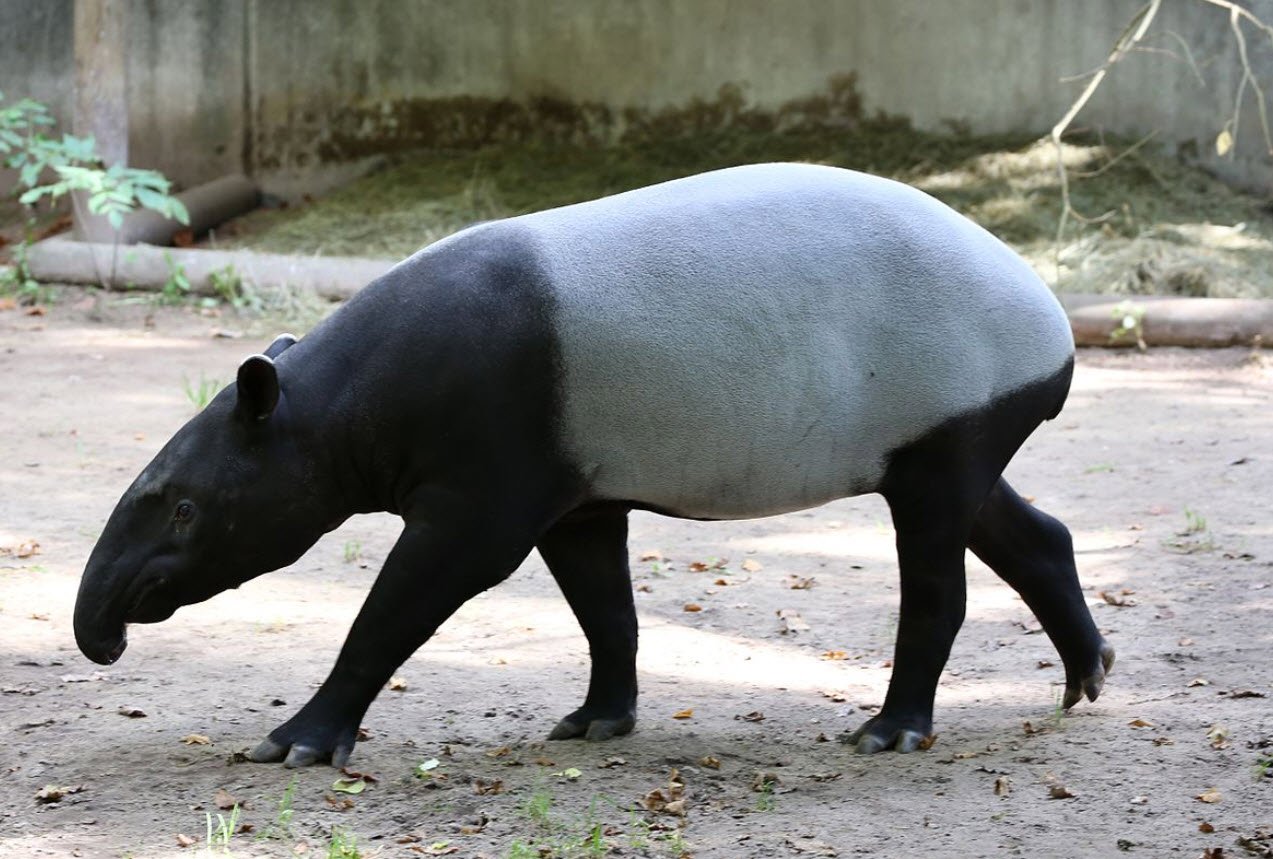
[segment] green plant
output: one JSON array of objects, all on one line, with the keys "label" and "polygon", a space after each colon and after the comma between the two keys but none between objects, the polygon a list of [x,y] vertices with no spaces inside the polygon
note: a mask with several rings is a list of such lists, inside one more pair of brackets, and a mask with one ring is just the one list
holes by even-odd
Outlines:
[{"label": "green plant", "polygon": [[184,300],[191,290],[191,285],[183,266],[173,258],[170,253],[165,252],[164,257],[168,270],[168,277],[161,289],[159,301],[164,304],[177,304]]},{"label": "green plant", "polygon": [[553,802],[552,794],[542,786],[537,786],[522,805],[521,810],[532,822],[545,828],[551,828],[554,824],[551,813]]},{"label": "green plant", "polygon": [[284,790],[278,803],[274,821],[256,837],[260,839],[290,839],[292,835],[291,822],[294,814],[293,805],[294,796],[298,783],[297,778],[293,777]]},{"label": "green plant", "polygon": [[345,541],[343,548],[343,558],[346,563],[351,563],[360,561],[362,557],[361,550],[361,543],[355,540]]},{"label": "green plant", "polygon": [[254,309],[259,308],[261,303],[258,297],[246,284],[233,265],[229,265],[213,271],[209,274],[209,283],[215,297],[237,309],[249,308]]},{"label": "green plant", "polygon": [[510,844],[506,859],[540,859],[541,855],[540,851],[532,845],[521,840],[517,839]]},{"label": "green plant", "polygon": [[763,779],[757,788],[758,795],[755,807],[755,811],[764,812],[772,811],[775,807],[774,790],[774,781],[767,779]]},{"label": "green plant", "polygon": [[1253,773],[1256,780],[1259,781],[1265,778],[1269,778],[1273,779],[1273,753],[1258,757],[1253,768]]},{"label": "green plant", "polygon": [[1053,690],[1054,703],[1052,716],[1051,718],[1054,725],[1059,728],[1062,724],[1065,713],[1063,706],[1063,697],[1061,689],[1058,687]]},{"label": "green plant", "polygon": [[333,826],[330,835],[330,840],[328,846],[327,859],[361,859],[361,854],[356,847],[356,837],[344,827]]},{"label": "green plant", "polygon": [[209,851],[217,848],[222,852],[227,852],[229,848],[229,842],[237,830],[240,806],[236,803],[232,808],[228,818],[218,812],[216,816],[217,822],[214,828],[212,813],[205,813],[206,829],[206,845]]},{"label": "green plant", "polygon": [[[55,121],[45,105],[30,99],[22,99],[11,105],[0,107],[0,164],[18,171],[15,190],[26,189],[17,198],[30,212],[22,246],[31,243],[35,207],[44,197],[54,201],[65,195],[71,195],[72,205],[78,210],[81,205],[74,192],[83,192],[89,212],[106,218],[116,235],[116,250],[124,216],[137,208],[150,209],[184,224],[189,224],[189,216],[184,204],[170,194],[172,184],[158,171],[127,167],[121,164],[106,166],[97,152],[95,138],[62,134],[59,139],[51,134]],[[25,288],[31,279],[24,260],[16,268],[21,285]],[[55,181],[42,181],[49,171],[56,175]],[[115,281],[113,263],[109,282]]]},{"label": "green plant", "polygon": [[1190,508],[1186,507],[1184,513],[1186,520],[1186,526],[1182,535],[1201,533],[1207,531],[1207,521],[1205,517]]},{"label": "green plant", "polygon": [[202,411],[221,388],[220,380],[207,378],[201,371],[198,383],[194,384],[188,377],[183,374],[182,379],[183,391],[187,399],[197,411]]},{"label": "green plant", "polygon": [[1147,347],[1144,337],[1143,322],[1146,312],[1146,307],[1126,300],[1116,305],[1111,311],[1111,317],[1117,323],[1109,336],[1111,342],[1119,342],[1125,339],[1134,339],[1139,350],[1144,351]]}]

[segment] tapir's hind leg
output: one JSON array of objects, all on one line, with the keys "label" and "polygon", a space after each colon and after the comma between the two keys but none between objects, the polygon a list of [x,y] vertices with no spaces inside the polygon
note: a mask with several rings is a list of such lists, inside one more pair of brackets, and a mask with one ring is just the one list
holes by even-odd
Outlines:
[{"label": "tapir's hind leg", "polygon": [[892,676],[882,710],[844,740],[856,744],[856,752],[867,755],[890,747],[900,752],[915,751],[931,733],[934,698],[938,680],[964,616],[966,595],[964,553],[974,511],[955,486],[938,484],[926,492],[887,496],[895,525],[901,584],[900,612]]},{"label": "tapir's hind leg", "polygon": [[978,514],[970,536],[969,548],[1008,584],[1019,593],[1041,623],[1062,658],[1066,672],[1066,690],[1062,705],[1069,709],[1084,696],[1095,701],[1114,662],[1114,650],[1099,634],[1083,597],[1076,572],[1071,536],[1063,524],[1024,501],[1003,479],[998,480]]},{"label": "tapir's hind leg", "polygon": [[577,618],[590,646],[591,672],[587,696],[582,706],[562,719],[551,732],[548,739],[559,740],[583,736],[592,741],[629,733],[635,725],[637,624],[629,572],[627,545],[627,509],[606,508],[575,514],[559,522],[541,537],[537,546]]}]

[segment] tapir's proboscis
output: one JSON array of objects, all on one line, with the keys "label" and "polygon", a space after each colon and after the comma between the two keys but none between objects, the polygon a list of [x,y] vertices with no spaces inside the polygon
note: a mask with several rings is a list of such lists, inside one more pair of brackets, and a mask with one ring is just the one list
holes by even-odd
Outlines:
[{"label": "tapir's proboscis", "polygon": [[721,170],[562,208],[476,225],[423,249],[372,283],[301,340],[285,335],[240,365],[236,380],[173,437],[122,496],[87,563],[75,608],[75,635],[83,654],[104,665],[121,657],[129,623],[150,623],[297,560],[322,536],[354,514],[389,510],[405,523],[328,676],[309,701],[249,755],[294,766],[347,762],[366,709],[395,672],[463,602],[506,579],[536,547],[583,628],[591,654],[591,677],[583,705],[561,719],[549,737],[603,740],[635,727],[637,622],[629,574],[627,515],[633,508],[702,521],[771,516],[870,492],[886,498],[895,528],[902,594],[892,678],[881,710],[845,738],[861,753],[916,750],[931,735],[935,687],[965,613],[965,550],[969,548],[1025,600],[1060,654],[1067,678],[1063,707],[1098,696],[1115,654],[1099,633],[1082,596],[1068,529],[1014,493],[1000,474],[1027,437],[1063,407],[1073,369],[1073,340],[1060,304],[1027,264],[989,233],[922,192],[895,182],[828,166],[767,164]]}]

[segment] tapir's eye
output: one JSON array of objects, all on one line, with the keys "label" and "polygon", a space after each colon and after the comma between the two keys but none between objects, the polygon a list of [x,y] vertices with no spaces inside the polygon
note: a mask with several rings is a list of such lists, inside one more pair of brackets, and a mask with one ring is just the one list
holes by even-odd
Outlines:
[{"label": "tapir's eye", "polygon": [[194,506],[192,502],[182,500],[176,506],[173,516],[174,521],[180,522],[189,520],[194,515]]}]

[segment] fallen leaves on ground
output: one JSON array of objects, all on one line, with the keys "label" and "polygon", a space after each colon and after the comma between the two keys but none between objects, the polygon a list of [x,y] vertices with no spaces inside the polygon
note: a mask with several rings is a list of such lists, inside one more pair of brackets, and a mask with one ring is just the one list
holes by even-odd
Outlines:
[{"label": "fallen leaves on ground", "polygon": [[701,612],[703,607],[699,604],[690,602],[692,603],[686,603],[683,607],[683,612],[694,613]]},{"label": "fallen leaves on ground", "polygon": [[122,707],[117,711],[119,715],[122,715],[131,718],[143,718],[147,716],[145,712],[137,708]]},{"label": "fallen leaves on ground", "polygon": [[713,756],[703,756],[698,762],[700,766],[711,769],[720,769],[721,765],[720,759]]},{"label": "fallen leaves on ground", "polygon": [[208,736],[200,734],[190,734],[181,738],[180,742],[186,745],[211,745],[212,741]]},{"label": "fallen leaves on ground", "polygon": [[407,681],[402,676],[392,676],[388,684],[388,689],[392,691],[405,691],[408,687]]},{"label": "fallen leaves on ground", "polygon": [[759,562],[751,558],[747,558],[742,561],[740,565],[742,570],[749,572],[758,572],[764,569],[763,565]]},{"label": "fallen leaves on ground", "polygon": [[176,842],[178,846],[184,848],[192,846],[196,843],[196,839],[188,835],[179,833],[176,837]]},{"label": "fallen leaves on ground", "polygon": [[501,779],[493,779],[489,780],[478,777],[473,782],[473,790],[475,795],[496,795],[502,793],[504,789],[504,785]]},{"label": "fallen leaves on ground", "polygon": [[993,787],[994,795],[999,796],[1007,796],[1011,790],[1011,781],[1006,775],[1001,775],[995,779]]},{"label": "fallen leaves on ground", "polygon": [[801,577],[793,574],[788,576],[786,581],[789,589],[796,590],[806,590],[810,589],[814,586],[816,581],[815,577]]},{"label": "fallen leaves on ground", "polygon": [[775,612],[781,622],[780,634],[786,634],[795,633],[809,630],[810,628],[797,611],[790,609],[780,609]]},{"label": "fallen leaves on ground", "polygon": [[35,794],[36,802],[43,804],[48,804],[60,802],[64,797],[82,792],[86,789],[84,785],[65,786],[47,785]]},{"label": "fallen leaves on ground", "polygon": [[1221,792],[1214,788],[1210,788],[1195,796],[1198,801],[1209,804],[1214,804],[1220,802],[1222,798]]},{"label": "fallen leaves on ground", "polygon": [[672,715],[672,718],[678,720],[687,720],[693,718],[694,714],[693,708],[687,708]]},{"label": "fallen leaves on ground", "polygon": [[679,816],[685,816],[685,800],[684,795],[685,781],[676,768],[670,770],[667,787],[656,788],[646,793],[641,801],[643,806],[651,812]]},{"label": "fallen leaves on ground", "polygon": [[1129,607],[1137,605],[1137,601],[1129,597],[1136,592],[1127,588],[1123,588],[1117,591],[1098,591],[1098,595],[1107,604],[1117,607]]},{"label": "fallen leaves on ground", "polygon": [[238,800],[226,790],[222,788],[218,788],[214,796],[214,804],[218,809],[225,810],[229,810],[239,804]]},{"label": "fallen leaves on ground", "polygon": [[764,721],[766,717],[761,711],[753,711],[743,715],[735,715],[735,720],[757,723]]}]

